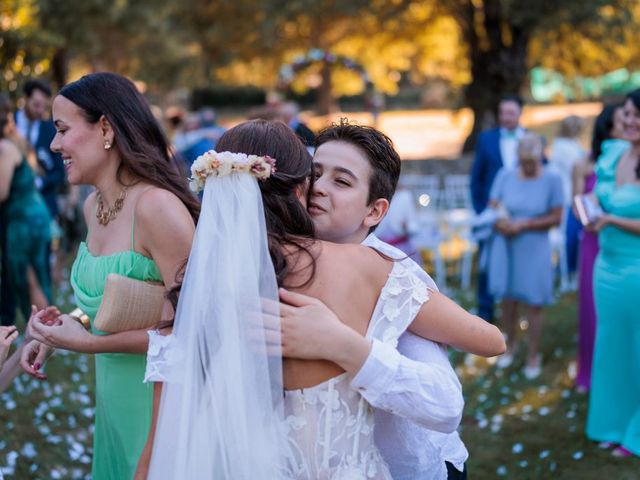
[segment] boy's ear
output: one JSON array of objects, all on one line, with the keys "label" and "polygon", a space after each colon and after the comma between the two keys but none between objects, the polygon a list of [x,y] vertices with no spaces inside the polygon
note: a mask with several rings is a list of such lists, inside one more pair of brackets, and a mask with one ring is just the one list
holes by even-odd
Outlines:
[{"label": "boy's ear", "polygon": [[368,228],[374,227],[380,223],[386,214],[389,208],[389,200],[382,198],[380,198],[371,203],[370,210],[368,214],[363,221],[363,224]]}]

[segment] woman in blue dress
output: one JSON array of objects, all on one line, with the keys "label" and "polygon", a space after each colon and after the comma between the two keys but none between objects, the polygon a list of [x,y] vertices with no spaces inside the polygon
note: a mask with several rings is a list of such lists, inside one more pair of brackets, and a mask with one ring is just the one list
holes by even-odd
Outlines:
[{"label": "woman in blue dress", "polygon": [[614,454],[618,456],[640,455],[640,317],[638,313],[637,300],[640,287],[640,89],[629,94],[624,105],[624,130],[626,138],[632,145],[621,154],[602,157],[596,166],[597,183],[594,191],[601,206],[605,212],[592,228],[599,233],[600,250],[594,268],[594,297],[598,322],[592,371],[592,385],[587,422],[587,436],[593,440],[610,443],[615,447]]},{"label": "woman in blue dress", "polygon": [[520,304],[526,305],[529,328],[528,354],[524,374],[529,379],[537,377],[541,370],[541,358],[539,351],[543,325],[542,309],[553,302],[553,278],[551,249],[548,232],[551,228],[560,224],[564,205],[562,181],[558,175],[544,168],[542,163],[543,153],[543,143],[540,136],[527,133],[520,141],[518,149],[519,164],[516,169],[503,169],[497,174],[490,196],[490,205],[499,211],[489,251],[489,288],[494,297],[502,299],[502,325],[507,334],[507,353],[500,358],[497,365],[504,368],[511,365],[516,344],[518,309]]}]

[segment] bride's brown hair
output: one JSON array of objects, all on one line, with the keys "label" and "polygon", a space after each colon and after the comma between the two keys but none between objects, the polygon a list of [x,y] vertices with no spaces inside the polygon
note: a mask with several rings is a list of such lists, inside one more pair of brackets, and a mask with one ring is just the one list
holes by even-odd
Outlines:
[{"label": "bride's brown hair", "polygon": [[312,175],[312,156],[291,128],[282,122],[261,120],[252,120],[237,125],[223,134],[216,146],[216,150],[220,152],[225,151],[263,156],[267,155],[276,160],[276,171],[267,179],[259,182],[263,201],[270,253],[279,285],[283,285],[285,277],[291,272],[291,257],[287,258],[285,247],[293,247],[293,251],[304,251],[310,261],[302,266],[296,264],[295,269],[310,267],[310,273],[307,278],[307,282],[313,278],[315,263],[309,248],[314,236],[314,226],[305,206],[300,202],[299,195],[304,196],[306,189],[311,189]]}]

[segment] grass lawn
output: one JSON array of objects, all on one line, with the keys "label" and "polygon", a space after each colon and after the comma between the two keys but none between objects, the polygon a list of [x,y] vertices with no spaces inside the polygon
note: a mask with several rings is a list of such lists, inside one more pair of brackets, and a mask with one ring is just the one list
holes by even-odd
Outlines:
[{"label": "grass lawn", "polygon": [[575,355],[576,343],[576,295],[570,294],[562,297],[554,307],[548,310],[543,343],[544,367],[542,376],[533,381],[527,381],[521,373],[525,352],[521,351],[511,368],[501,372],[482,359],[455,354],[458,372],[463,384],[466,401],[465,414],[462,424],[462,437],[470,452],[468,466],[470,478],[485,479],[501,478],[518,479],[621,479],[633,480],[640,479],[640,459],[619,459],[587,440],[584,434],[589,395],[577,393],[572,386],[576,371]]},{"label": "grass lawn", "polygon": [[[526,381],[519,371],[523,360],[523,351],[511,369],[501,372],[485,360],[458,353],[452,355],[464,386],[466,406],[462,427],[462,436],[470,452],[469,478],[476,479],[508,478],[513,479],[640,479],[640,459],[617,459],[587,440],[583,435],[588,397],[574,392],[572,378],[575,373],[575,319],[576,299],[574,295],[565,295],[548,313],[548,321],[544,339],[544,373],[537,381]],[[88,478],[90,473],[93,408],[93,359],[86,355],[58,352],[47,367],[49,381],[41,383],[24,376],[16,381],[12,388],[0,396],[0,464],[6,479],[61,479]]]}]

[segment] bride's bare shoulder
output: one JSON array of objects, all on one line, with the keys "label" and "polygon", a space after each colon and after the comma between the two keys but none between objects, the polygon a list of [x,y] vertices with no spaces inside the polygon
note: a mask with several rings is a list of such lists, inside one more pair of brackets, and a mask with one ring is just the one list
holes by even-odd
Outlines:
[{"label": "bride's bare shoulder", "polygon": [[371,248],[358,244],[338,244],[322,241],[319,244],[319,250],[318,261],[327,267],[334,271],[339,270],[353,270],[363,275],[370,276],[387,275],[392,265],[390,260],[381,255]]}]

